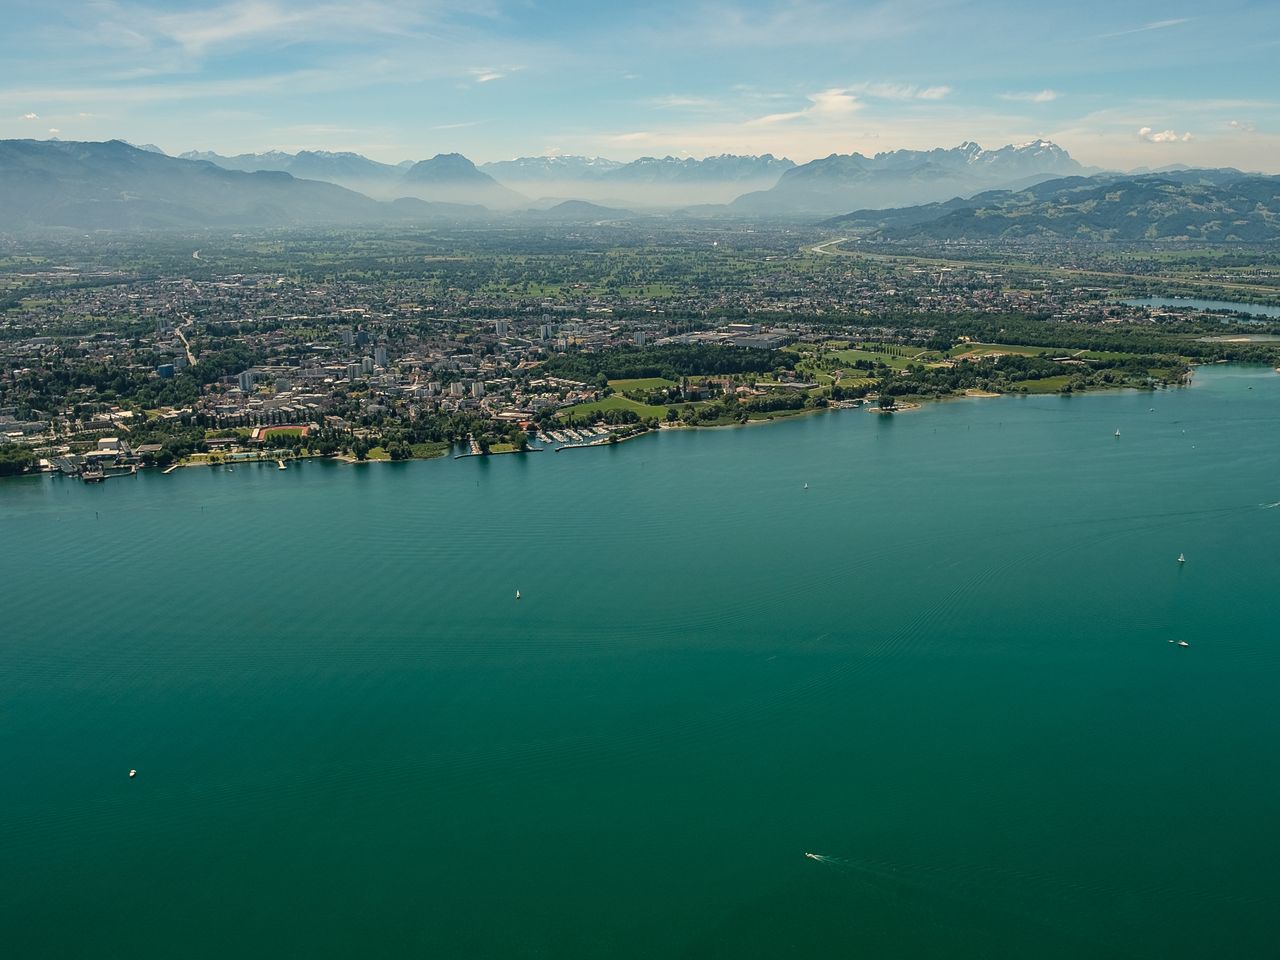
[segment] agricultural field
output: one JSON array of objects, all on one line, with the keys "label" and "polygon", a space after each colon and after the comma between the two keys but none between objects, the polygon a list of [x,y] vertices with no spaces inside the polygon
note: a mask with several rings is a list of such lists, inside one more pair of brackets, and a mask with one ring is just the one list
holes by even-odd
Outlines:
[{"label": "agricultural field", "polygon": [[619,410],[629,410],[634,412],[642,419],[655,418],[664,419],[668,407],[643,404],[616,393],[604,399],[576,405],[560,410],[557,414],[557,419],[566,420],[572,417],[581,417],[598,411]]},{"label": "agricultural field", "polygon": [[664,389],[676,386],[675,381],[660,377],[610,380],[609,385],[616,393],[623,394],[638,392],[648,392],[658,389]]},{"label": "agricultural field", "polygon": [[1071,381],[1069,376],[1062,375],[1031,380],[1023,381],[1021,385],[1030,394],[1048,394],[1059,393]]},{"label": "agricultural field", "polygon": [[1116,360],[1135,355],[1116,351],[1102,351],[1061,347],[981,343],[964,343],[956,346],[947,352],[947,357],[954,359],[966,359],[989,355],[1005,355],[1038,356],[1042,354],[1052,357],[1069,357],[1073,359],[1096,360]]}]

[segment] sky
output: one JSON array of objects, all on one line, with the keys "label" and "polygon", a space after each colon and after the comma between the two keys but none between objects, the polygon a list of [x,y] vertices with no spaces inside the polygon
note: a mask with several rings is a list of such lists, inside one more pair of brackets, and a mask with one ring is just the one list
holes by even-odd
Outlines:
[{"label": "sky", "polygon": [[122,139],[176,153],[193,149],[230,153],[309,149],[352,150],[390,163],[458,150],[478,162],[559,153],[615,158],[769,152],[801,162],[829,154],[954,146],[969,139],[991,148],[1045,137],[1085,163],[1116,170],[1182,164],[1280,172],[1280,6],[1278,2],[1086,0],[1055,4],[1025,0],[772,0],[652,0],[642,3],[568,0],[0,0],[0,138]]}]

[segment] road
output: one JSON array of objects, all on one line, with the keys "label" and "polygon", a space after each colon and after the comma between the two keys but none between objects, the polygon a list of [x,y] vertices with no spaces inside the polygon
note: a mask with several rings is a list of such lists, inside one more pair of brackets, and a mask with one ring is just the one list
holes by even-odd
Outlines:
[{"label": "road", "polygon": [[194,366],[197,361],[182,326],[175,327],[176,334],[183,343],[188,363]]},{"label": "road", "polygon": [[841,238],[830,240],[810,248],[811,252],[823,255],[834,255],[848,253],[847,251],[833,251],[826,248],[844,242],[850,238],[842,237]]}]

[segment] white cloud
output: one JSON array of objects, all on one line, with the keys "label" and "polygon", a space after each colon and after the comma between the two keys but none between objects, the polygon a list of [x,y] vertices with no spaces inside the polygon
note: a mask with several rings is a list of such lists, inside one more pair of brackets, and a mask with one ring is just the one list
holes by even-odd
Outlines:
[{"label": "white cloud", "polygon": [[1150,31],[1166,29],[1188,23],[1193,18],[1177,18],[1150,22],[1138,27],[1099,35],[1097,39],[1107,39],[1131,35]]},{"label": "white cloud", "polygon": [[619,143],[633,143],[647,141],[652,135],[647,131],[638,131],[614,135],[607,138],[610,142]]},{"label": "white cloud", "polygon": [[861,108],[861,104],[849,89],[841,88],[831,88],[824,91],[808,95],[809,106],[797,111],[770,114],[748,121],[747,125],[768,125],[802,119],[825,119],[846,116]]},{"label": "white cloud", "polygon": [[496,66],[473,67],[466,71],[472,81],[478,84],[489,83],[506,78],[512,74],[520,71],[525,68],[517,65],[510,64],[506,65]]},{"label": "white cloud", "polygon": [[1051,89],[1045,89],[1038,91],[1012,92],[1001,94],[1000,98],[1004,100],[1038,103],[1045,103],[1055,101],[1059,96],[1058,92]]},{"label": "white cloud", "polygon": [[1256,125],[1251,122],[1236,120],[1232,120],[1227,124],[1231,129],[1245,133],[1251,133],[1256,132]]},{"label": "white cloud", "polygon": [[473,68],[475,50],[458,50],[446,55],[403,63],[384,56],[338,60],[321,68],[305,68],[289,72],[246,76],[227,76],[208,71],[191,74],[192,79],[150,79],[146,82],[100,83],[64,87],[46,86],[0,87],[0,106],[18,109],[34,101],[54,102],[79,108],[107,103],[115,110],[125,105],[164,103],[213,98],[260,97],[269,94],[292,96],[343,91],[372,86],[464,78],[467,85],[486,73],[511,74],[523,68],[512,64],[527,62],[530,48],[520,48],[505,65],[494,68]]},{"label": "white cloud", "polygon": [[805,111],[795,111],[765,115],[746,122],[749,125],[768,125],[786,122],[798,119],[805,115]]},{"label": "white cloud", "polygon": [[851,89],[861,94],[875,98],[899,101],[918,100],[942,100],[952,92],[950,86],[940,85],[923,87],[907,84],[879,82],[869,82],[856,85]]},{"label": "white cloud", "polygon": [[792,0],[760,6],[735,3],[730,0],[696,0],[685,4],[688,12],[677,19],[655,18],[648,34],[649,41],[667,48],[674,42],[688,46],[736,49],[793,47],[810,52],[817,48],[867,48],[888,39],[903,37],[927,28],[931,21],[930,15],[938,6],[937,0],[874,0],[859,5],[856,16],[842,0]]},{"label": "white cloud", "polygon": [[1189,132],[1179,134],[1171,129],[1156,132],[1153,128],[1143,126],[1138,132],[1138,138],[1145,142],[1158,144],[1184,142],[1190,142],[1194,136]]},{"label": "white cloud", "polygon": [[57,135],[61,132],[59,128],[49,128],[48,133],[51,135]]},{"label": "white cloud", "polygon": [[848,90],[833,88],[809,96],[812,105],[806,112],[823,115],[836,115],[850,113],[860,108],[856,98]]},{"label": "white cloud", "polygon": [[718,105],[714,100],[704,97],[688,95],[669,95],[650,101],[654,106],[662,108],[679,109],[696,109],[713,107]]},{"label": "white cloud", "polygon": [[[142,43],[174,44],[190,55],[198,57],[219,49],[236,49],[255,44],[283,44],[330,39],[347,39],[354,35],[408,35],[453,12],[450,7],[464,11],[465,3],[416,4],[399,0],[364,0],[354,3],[323,2],[297,3],[286,0],[233,0],[227,3],[182,12],[161,14],[135,6],[118,10],[115,20],[127,20]],[[484,16],[485,9],[475,11]]]},{"label": "white cloud", "polygon": [[28,112],[23,115],[23,120],[33,121],[39,119],[39,115],[33,112]]}]

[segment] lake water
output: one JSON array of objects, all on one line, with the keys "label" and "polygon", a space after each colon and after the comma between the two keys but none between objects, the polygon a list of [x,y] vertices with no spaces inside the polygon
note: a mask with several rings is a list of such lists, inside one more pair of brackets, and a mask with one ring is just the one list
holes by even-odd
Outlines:
[{"label": "lake water", "polygon": [[0,483],[4,636],[0,648],[0,931],[8,957],[426,956],[447,958],[864,957],[1275,957],[1279,951],[1280,653],[1276,623],[1280,551],[1280,378],[1268,369],[1202,368],[1185,390],[954,401],[888,417],[853,410],[741,429],[667,432],[599,450],[401,464],[306,464],[150,473],[93,486],[45,477]]},{"label": "lake water", "polygon": [[1280,318],[1280,306],[1240,302],[1189,298],[1143,297],[1144,298],[1124,299],[1119,302],[1132,306],[1140,306],[1164,309],[1181,309],[1205,311],[1228,311],[1252,315],[1260,317]]}]

